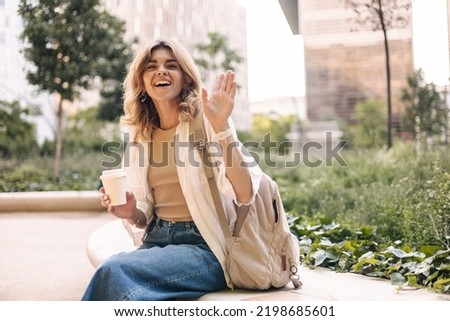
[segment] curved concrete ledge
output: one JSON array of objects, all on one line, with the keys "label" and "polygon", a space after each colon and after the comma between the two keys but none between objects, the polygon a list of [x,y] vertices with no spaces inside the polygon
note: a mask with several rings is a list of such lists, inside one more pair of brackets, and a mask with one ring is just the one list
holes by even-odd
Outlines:
[{"label": "curved concrete ledge", "polygon": [[[97,268],[103,260],[114,254],[121,252],[136,250],[133,240],[129,233],[126,229],[121,219],[117,219],[110,222],[106,223],[99,227],[90,235],[86,249],[88,258],[93,267]],[[237,289],[233,291],[229,290],[225,290],[209,294],[197,299],[202,301],[215,300],[236,300],[251,299],[258,295],[265,295],[264,299],[271,300],[289,300],[287,299],[295,300],[299,299],[297,291],[292,286],[287,286],[281,289],[276,289],[264,291],[259,291],[241,290]]]},{"label": "curved concrete ledge", "polygon": [[25,212],[62,211],[66,212],[75,211],[101,211],[105,209],[100,204],[99,195],[99,191],[46,191],[44,192],[20,192],[0,193],[0,212]]},{"label": "curved concrete ledge", "polygon": [[86,250],[89,260],[95,269],[105,259],[116,253],[124,251],[130,251],[136,249],[130,236],[124,227],[121,219],[117,219],[104,224],[95,230],[89,237]]},{"label": "curved concrete ledge", "polygon": [[[290,284],[280,289],[272,289],[264,291],[237,290],[226,290],[210,293],[196,299],[200,301],[220,301],[224,300],[233,301],[241,300],[258,301],[304,301],[308,300],[319,301],[367,300],[398,301],[450,301],[450,295],[431,292],[425,289],[400,291],[387,280],[374,278],[351,273],[338,273],[325,268],[319,268],[311,269],[300,265],[299,272],[303,286],[296,291]],[[105,259],[118,252],[136,250],[130,235],[124,226],[122,220],[118,219],[101,225],[90,235],[87,246],[87,255],[91,263],[95,268]]]}]

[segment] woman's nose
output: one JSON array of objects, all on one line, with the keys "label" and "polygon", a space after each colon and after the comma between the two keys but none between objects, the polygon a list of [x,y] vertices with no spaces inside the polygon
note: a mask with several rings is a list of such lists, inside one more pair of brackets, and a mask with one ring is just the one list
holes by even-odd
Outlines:
[{"label": "woman's nose", "polygon": [[167,73],[167,71],[165,67],[164,66],[160,66],[157,71],[157,75],[166,75]]}]

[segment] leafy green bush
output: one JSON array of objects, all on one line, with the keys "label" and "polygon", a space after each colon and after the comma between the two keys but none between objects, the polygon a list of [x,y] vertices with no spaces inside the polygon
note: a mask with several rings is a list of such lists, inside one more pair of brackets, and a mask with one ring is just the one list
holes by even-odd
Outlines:
[{"label": "leafy green bush", "polygon": [[0,157],[5,158],[17,158],[21,159],[26,157],[29,153],[37,150],[38,146],[36,141],[34,125],[27,121],[26,119],[31,113],[30,109],[22,107],[18,101],[10,102],[0,100]]},{"label": "leafy green bush", "polygon": [[[337,271],[359,273],[370,276],[388,278],[392,283],[400,286],[427,287],[437,291],[448,293],[450,286],[450,251],[449,247],[450,215],[450,155],[446,149],[430,151],[426,155],[416,156],[411,145],[398,143],[389,152],[372,150],[348,150],[341,154],[348,166],[336,164],[332,166],[308,167],[303,164],[286,169],[285,156],[274,157],[280,166],[261,166],[278,182],[286,210],[292,218],[292,228],[300,240],[302,261],[309,266],[323,266]],[[99,177],[105,155],[87,150],[78,150],[64,157],[62,167],[63,171],[59,180],[52,177],[53,158],[34,156],[24,161],[0,160],[0,192],[66,190],[91,190],[99,188]]]},{"label": "leafy green bush", "polygon": [[[434,235],[434,237],[430,242],[436,240],[450,250],[450,172],[446,172],[437,166],[433,172],[433,177],[425,182],[422,191],[423,197],[415,202],[414,208],[410,209],[407,218],[403,224],[405,239],[412,243],[418,243],[423,234],[430,235]],[[417,229],[412,228],[416,225],[418,225]],[[417,233],[410,233],[414,231]]]},{"label": "leafy green bush", "polygon": [[307,222],[298,223],[301,219],[297,216],[292,225],[292,229],[299,237],[301,259],[304,264],[311,267],[322,266],[340,272],[352,272],[373,277],[390,279],[392,284],[401,287],[409,286],[415,288],[426,287],[438,292],[450,293],[450,250],[437,246],[424,246],[414,249],[407,246],[398,247],[402,242],[397,242],[394,246],[381,243],[374,229],[368,225],[352,231],[338,224],[329,218],[316,218],[312,219],[306,218]]},{"label": "leafy green bush", "polygon": [[442,244],[442,238],[449,235],[448,230],[439,232],[441,236],[437,235],[430,216],[434,217],[435,225],[441,227],[450,225],[449,220],[443,213],[448,213],[448,176],[450,172],[450,155],[445,149],[441,150],[436,149],[421,157],[415,157],[413,145],[399,144],[388,152],[371,150],[362,151],[354,150],[343,151],[342,155],[348,166],[333,165],[312,168],[302,165],[292,168],[265,168],[279,183],[286,210],[296,216],[313,217],[317,214],[333,219],[354,229],[367,225],[375,226],[379,237],[386,242],[393,242],[400,240],[417,246],[431,244]]},{"label": "leafy green bush", "polygon": [[69,125],[64,134],[63,154],[80,154],[80,152],[90,152],[101,153],[103,144],[109,141],[113,141],[122,142],[122,137],[120,136],[119,123],[117,122],[111,122],[98,120],[97,116],[99,111],[97,107],[92,107],[78,112],[69,119]]},{"label": "leafy green bush", "polygon": [[357,124],[350,130],[351,135],[350,139],[355,147],[360,148],[381,148],[386,142],[387,125],[386,120],[386,108],[384,102],[377,100],[370,99],[368,100],[362,101],[356,104],[355,109],[355,113],[353,117]]},{"label": "leafy green bush", "polygon": [[439,90],[437,86],[433,83],[426,83],[423,70],[419,69],[410,74],[407,79],[408,86],[402,89],[402,100],[405,105],[405,108],[402,119],[402,128],[412,136],[421,146],[425,151],[432,140],[440,142],[448,121],[448,108],[446,100],[447,93],[443,90]]},{"label": "leafy green bush", "polygon": [[[287,136],[295,119],[294,115],[276,115],[268,116],[260,114],[255,114],[253,117],[253,129],[249,138],[245,136],[246,140],[241,141],[245,144],[249,142],[255,142],[259,144],[259,150],[264,151],[266,154],[271,152],[276,146],[277,153],[283,155],[289,152],[289,147],[282,143],[288,142]],[[268,142],[276,142],[275,146],[271,147],[270,148]]]},{"label": "leafy green bush", "polygon": [[0,164],[0,192],[48,191],[67,190],[95,190],[99,188],[99,178],[101,170],[101,156],[97,153],[86,153],[66,157],[63,162],[63,170],[58,178],[53,177],[53,158],[35,156],[21,162],[9,160],[2,160]]}]

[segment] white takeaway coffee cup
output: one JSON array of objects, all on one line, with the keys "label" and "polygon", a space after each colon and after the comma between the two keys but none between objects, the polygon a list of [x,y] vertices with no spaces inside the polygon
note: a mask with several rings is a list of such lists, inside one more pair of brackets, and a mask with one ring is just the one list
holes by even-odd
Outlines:
[{"label": "white takeaway coffee cup", "polygon": [[126,176],[125,172],[121,169],[115,169],[111,170],[103,170],[100,178],[105,189],[105,193],[109,195],[111,201],[110,205],[114,206],[126,204],[126,186],[127,188],[126,180]]}]

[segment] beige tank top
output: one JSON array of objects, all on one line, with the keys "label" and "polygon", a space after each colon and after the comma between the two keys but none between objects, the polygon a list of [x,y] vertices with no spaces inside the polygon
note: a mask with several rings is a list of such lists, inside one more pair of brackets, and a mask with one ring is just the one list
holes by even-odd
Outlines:
[{"label": "beige tank top", "polygon": [[150,165],[148,171],[148,176],[149,184],[154,194],[156,215],[160,218],[169,221],[191,221],[192,219],[186,201],[182,192],[177,172],[174,155],[174,148],[173,144],[176,127],[167,130],[159,129],[152,130],[152,139],[150,151]]}]

